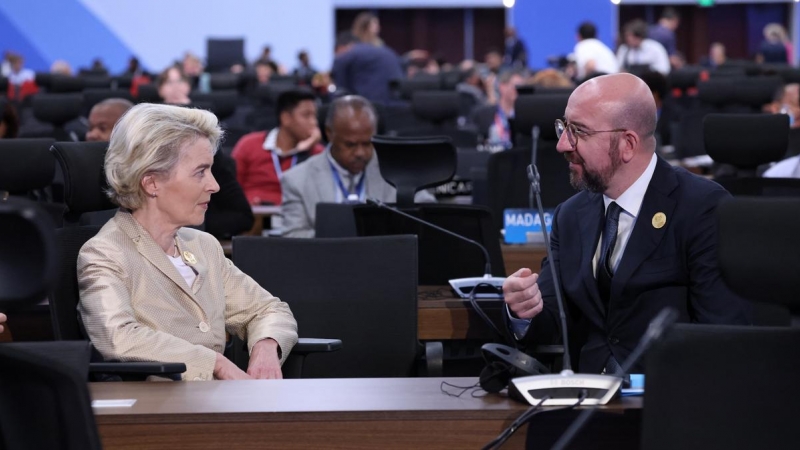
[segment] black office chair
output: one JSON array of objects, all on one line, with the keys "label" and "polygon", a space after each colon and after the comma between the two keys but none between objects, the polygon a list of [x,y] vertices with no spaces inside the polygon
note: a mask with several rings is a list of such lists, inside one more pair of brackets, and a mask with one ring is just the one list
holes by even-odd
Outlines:
[{"label": "black office chair", "polygon": [[207,58],[206,69],[210,72],[227,72],[235,64],[245,64],[246,60],[244,56],[244,39],[240,38],[236,39],[220,39],[208,38],[207,43],[206,60]]},{"label": "black office chair", "polygon": [[212,91],[238,91],[243,87],[244,77],[236,73],[212,73],[210,76],[210,87]]},{"label": "black office chair", "polygon": [[380,171],[383,178],[397,189],[397,206],[406,207],[414,204],[414,194],[423,189],[436,186],[451,179],[455,173],[456,163],[456,151],[449,138],[443,137],[398,138],[383,136],[374,136],[372,141],[380,162]]},{"label": "black office chair", "polygon": [[[0,448],[14,450],[37,448],[60,449],[101,449],[90,403],[85,374],[88,367],[88,347],[86,343],[12,343],[0,344]],[[57,277],[57,258],[53,235],[54,225],[46,213],[33,202],[22,199],[11,198],[0,202],[0,279],[4,287],[0,290],[0,309],[5,311],[22,309],[42,300],[52,288]]]},{"label": "black office chair", "polygon": [[190,95],[193,104],[201,105],[215,114],[221,122],[229,118],[235,113],[238,102],[238,93],[233,90],[228,92],[214,92],[202,94],[200,93],[194,93]]},{"label": "black office chair", "polygon": [[97,104],[107,99],[116,98],[127,100],[133,103],[133,98],[128,90],[98,89],[85,89],[83,92],[83,114],[88,117],[93,107]]},{"label": "black office chair", "polygon": [[411,100],[414,92],[423,91],[434,91],[442,89],[442,81],[440,75],[422,74],[417,74],[414,78],[398,80],[390,83],[390,87],[395,89],[400,99],[407,100]]},{"label": "black office chair", "polygon": [[32,103],[32,108],[34,117],[41,122],[47,123],[52,125],[52,131],[47,131],[46,135],[33,136],[33,135],[25,137],[51,137],[58,141],[76,141],[80,139],[79,133],[71,132],[64,127],[69,122],[80,117],[83,111],[83,99],[81,94],[44,94],[40,93],[33,96]]},{"label": "black office chair", "polygon": [[444,135],[450,137],[456,147],[473,147],[478,144],[478,133],[474,130],[460,128],[460,123],[465,121],[465,118],[474,105],[474,101],[470,95],[454,91],[417,91],[412,94],[411,109],[417,119],[425,122],[427,126],[416,127],[412,129],[402,131],[401,136],[423,136]]},{"label": "black office chair", "polygon": [[49,79],[48,86],[48,93],[79,93],[85,88],[84,83],[82,78],[64,75],[55,74]]},{"label": "black office chair", "polygon": [[162,103],[163,100],[158,92],[158,87],[154,84],[140,84],[137,88],[137,95],[136,99],[137,103]]},{"label": "black office chair", "polygon": [[515,107],[515,130],[526,137],[530,144],[510,150],[495,153],[489,158],[487,173],[487,203],[493,215],[495,225],[498,230],[503,228],[503,210],[510,208],[527,208],[531,206],[530,183],[527,176],[527,167],[533,160],[532,141],[532,128],[537,125],[540,133],[535,157],[541,180],[541,197],[545,208],[554,208],[576,193],[569,181],[569,168],[564,158],[556,149],[558,140],[555,131],[555,120],[562,117],[569,97],[563,95],[530,95],[518,97]]},{"label": "black office chair", "polygon": [[[800,329],[781,327],[748,327],[678,324],[650,349],[647,355],[641,449],[646,450],[677,449],[688,450],[793,449],[797,447],[796,419],[800,414],[800,391],[795,387],[800,374],[800,362],[796,349],[800,347]],[[752,273],[748,273],[751,284],[767,289]]]},{"label": "black office chair", "polygon": [[800,219],[800,198],[750,198],[742,197],[723,201],[717,209],[719,232],[718,259],[722,278],[734,292],[760,305],[765,303],[773,307],[783,319],[783,324],[788,324],[788,313],[794,314],[794,326],[800,325],[797,317],[800,313],[800,279],[797,275],[797,269],[800,265],[800,255],[796,250],[800,245],[800,236],[797,232],[796,225]]},{"label": "black office chair", "polygon": [[53,141],[50,137],[38,139],[6,139],[0,140],[0,191],[5,191],[14,196],[19,196],[38,201],[41,207],[48,212],[56,225],[60,226],[63,221],[64,205],[54,200],[63,198],[63,183],[55,183],[56,167],[56,161],[48,151]]},{"label": "black office chair", "polygon": [[[315,335],[339,336],[344,343],[343,350],[333,354],[321,354],[307,360],[303,369],[303,378],[406,377],[415,374],[423,351],[417,337],[417,245],[414,236],[337,239],[283,239],[238,236],[233,238],[233,260],[235,265],[255,279],[261,286],[288,303],[303,332]],[[435,376],[441,373],[441,344],[430,343],[425,346],[427,375]]]},{"label": "black office chair", "polygon": [[705,146],[708,153],[715,161],[734,169],[727,169],[727,174],[722,174],[714,179],[735,196],[800,196],[800,180],[790,179],[760,178],[756,176],[758,166],[783,159],[788,147],[789,125],[787,116],[779,114],[773,115],[758,114],[746,115],[709,114],[705,119],[704,124]]}]

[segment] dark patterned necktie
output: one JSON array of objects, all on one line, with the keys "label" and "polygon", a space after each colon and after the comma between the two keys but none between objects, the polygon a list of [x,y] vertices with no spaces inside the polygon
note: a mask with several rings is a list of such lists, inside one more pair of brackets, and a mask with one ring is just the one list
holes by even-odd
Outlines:
[{"label": "dark patterned necktie", "polygon": [[619,225],[619,216],[622,209],[616,202],[611,202],[607,208],[605,225],[602,238],[600,258],[597,265],[596,276],[599,292],[604,304],[608,306],[611,288],[611,281],[613,277],[611,258],[616,244]]}]

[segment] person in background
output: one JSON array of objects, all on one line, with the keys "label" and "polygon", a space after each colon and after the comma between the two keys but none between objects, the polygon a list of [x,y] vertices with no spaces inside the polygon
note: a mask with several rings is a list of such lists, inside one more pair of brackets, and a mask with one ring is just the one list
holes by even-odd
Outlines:
[{"label": "person in background", "polygon": [[7,319],[7,317],[5,314],[1,313],[0,314],[0,334],[4,332],[4,328],[3,324],[6,323]]},{"label": "person in background", "polygon": [[597,37],[597,29],[593,22],[582,22],[578,29],[577,38],[578,41],[575,46],[573,52],[576,68],[576,78],[579,82],[592,74],[598,73],[605,74],[615,73],[619,71],[619,67],[617,59],[612,51],[601,41]]},{"label": "person in background", "polygon": [[524,43],[518,36],[516,29],[513,27],[507,27],[505,30],[505,46],[503,60],[503,64],[508,67],[518,70],[527,69],[527,51]]},{"label": "person in background", "polygon": [[719,42],[715,42],[710,45],[709,50],[709,54],[704,60],[701,64],[705,67],[712,69],[714,69],[724,65],[727,60],[726,54],[726,50],[725,45]]},{"label": "person in background", "polygon": [[[353,95],[338,98],[331,103],[326,119],[325,128],[330,143],[323,153],[311,157],[304,163],[285,173],[281,180],[283,196],[282,210],[283,224],[283,237],[314,237],[317,203],[365,202],[366,198],[374,198],[389,203],[396,202],[396,190],[382,178],[371,140],[377,129],[377,115],[371,103],[363,97]],[[423,190],[415,196],[415,202],[436,202],[431,194]]]},{"label": "person in background", "polygon": [[512,148],[512,141],[511,130],[509,120],[514,117],[514,107],[518,94],[516,87],[524,82],[524,79],[519,72],[509,70],[500,74],[498,81],[498,86],[499,96],[493,120],[486,131],[487,141],[489,145],[501,146],[506,149]]},{"label": "person in background", "polygon": [[[752,309],[749,302],[736,296],[724,283],[717,264],[717,232],[716,207],[731,194],[714,182],[672,166],[655,154],[656,106],[649,89],[641,79],[625,73],[596,77],[580,85],[570,96],[563,119],[556,121],[557,149],[569,163],[570,182],[579,192],[556,208],[550,236],[553,258],[544,260],[539,275],[524,267],[505,280],[503,289],[507,312],[504,316],[516,339],[530,346],[558,342],[560,334],[555,288],[549,265],[553,264],[561,284],[577,368],[579,372],[621,375],[620,363],[626,360],[647,329],[649,322],[667,306],[677,310],[680,322],[737,325],[752,324]],[[632,369],[636,374],[644,368],[640,361]]]},{"label": "person in background", "polygon": [[629,71],[636,66],[646,66],[665,75],[669,74],[671,67],[669,57],[663,45],[651,39],[647,38],[647,24],[638,18],[626,24],[624,28],[624,44],[620,46],[617,52],[618,62],[621,70]]},{"label": "person in background", "polygon": [[191,90],[191,86],[189,80],[179,66],[170,66],[159,75],[157,82],[158,93],[166,104],[181,105],[187,105],[191,103],[189,96]]},{"label": "person in background", "polygon": [[334,60],[331,74],[335,84],[346,93],[358,94],[373,102],[388,103],[394,100],[390,87],[390,82],[404,78],[400,59],[396,53],[386,46],[378,46],[361,42],[350,33],[345,32],[338,35],[336,44],[337,54]]},{"label": "person in background", "polygon": [[120,98],[111,98],[102,101],[93,106],[88,117],[89,127],[85,139],[90,142],[108,142],[114,126],[122,115],[130,109],[133,105],[130,101]]},{"label": "person in background", "polygon": [[499,74],[502,68],[503,62],[503,57],[501,53],[496,49],[491,49],[485,54],[484,61],[484,69],[486,73],[483,75],[488,75],[488,73],[495,74],[495,75]]},{"label": "person in background", "polygon": [[352,26],[351,33],[363,43],[376,46],[383,46],[384,44],[379,36],[380,32],[380,23],[378,17],[369,12],[361,12],[354,20]]},{"label": "person in background", "polygon": [[198,77],[204,72],[204,68],[201,60],[197,56],[190,52],[186,52],[183,59],[181,63],[181,67],[183,74],[187,77]]},{"label": "person in background", "polygon": [[309,85],[314,76],[318,71],[313,67],[311,65],[309,55],[307,51],[304,50],[298,53],[298,65],[294,71],[294,75],[298,78],[302,80]]},{"label": "person in background", "polygon": [[482,80],[477,69],[473,66],[472,66],[462,71],[461,76],[461,82],[456,85],[456,91],[465,93],[470,95],[474,98],[476,107],[487,103],[487,99]]},{"label": "person in background", "polygon": [[564,74],[556,69],[549,68],[538,71],[528,82],[528,84],[543,88],[574,88],[575,84]]},{"label": "person in background", "polygon": [[[79,252],[77,273],[80,296],[78,312],[92,343],[104,358],[125,361],[145,360],[186,363],[187,371],[181,375],[183,380],[282,378],[281,365],[297,341],[297,324],[288,305],[270,294],[226,258],[218,240],[206,233],[188,227],[203,224],[210,197],[220,189],[210,170],[222,131],[215,116],[208,111],[169,105],[139,104],[127,112],[114,128],[105,161],[109,198],[121,208]],[[222,355],[228,333],[248,342],[250,362],[246,373]]]},{"label": "person in background", "polygon": [[800,84],[796,83],[791,83],[783,86],[777,90],[773,101],[762,108],[763,112],[770,114],[785,114],[789,117],[790,127],[795,128],[800,127]]},{"label": "person in background", "polygon": [[9,64],[9,72],[6,76],[9,83],[15,86],[20,86],[27,82],[33,82],[35,79],[35,72],[24,67],[24,58],[20,54],[9,52],[7,55],[7,60]]},{"label": "person in background", "polygon": [[19,127],[19,118],[15,108],[12,104],[0,98],[0,139],[9,139],[18,137]]},{"label": "person in background", "polygon": [[325,149],[320,143],[321,135],[317,120],[316,98],[313,93],[300,90],[290,90],[280,94],[277,101],[278,127],[268,131],[253,132],[242,137],[233,149],[232,156],[236,163],[237,180],[243,189],[249,203],[253,205],[265,204],[280,205],[282,196],[280,178],[312,155],[320,153]]},{"label": "person in background", "polygon": [[72,68],[69,63],[63,60],[57,60],[52,63],[50,69],[50,73],[54,75],[73,76],[73,72]]},{"label": "person in background", "polygon": [[671,7],[666,7],[663,10],[658,23],[650,27],[648,31],[648,37],[653,40],[661,44],[666,50],[673,68],[678,68],[680,61],[674,57],[678,54],[677,48],[675,32],[680,23],[680,17],[676,9]]},{"label": "person in background", "polygon": [[774,23],[770,23],[765,26],[763,31],[764,39],[761,44],[755,60],[759,63],[786,64],[789,62],[789,52],[786,45],[786,31],[780,24]]}]

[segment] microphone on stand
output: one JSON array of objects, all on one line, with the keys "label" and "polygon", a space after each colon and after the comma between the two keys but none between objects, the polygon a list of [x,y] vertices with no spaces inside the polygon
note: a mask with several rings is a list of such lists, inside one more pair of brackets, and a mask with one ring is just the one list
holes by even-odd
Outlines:
[{"label": "microphone on stand", "polygon": [[[493,276],[489,254],[486,248],[480,243],[476,241],[465,237],[427,221],[420,219],[397,208],[390,206],[379,200],[367,197],[366,202],[393,212],[416,222],[444,233],[448,235],[476,246],[482,251],[485,262],[484,276],[476,277],[461,278],[448,280],[451,286],[461,298],[469,298],[474,290],[474,298],[491,299],[503,299],[502,286],[505,278]],[[478,290],[479,286],[484,290]]]},{"label": "microphone on stand", "polygon": [[[531,132],[532,137],[531,158],[531,162],[529,168],[529,170],[531,166],[536,167],[538,155],[538,140],[540,133],[540,129],[538,125],[533,125]],[[529,208],[534,209],[534,192],[532,187],[529,192]],[[530,180],[530,173],[529,178]]]},{"label": "microphone on stand", "polygon": [[538,209],[550,269],[553,281],[559,313],[564,351],[563,358],[563,371],[559,374],[535,375],[511,379],[509,390],[514,390],[531,405],[551,406],[556,405],[568,406],[580,403],[584,405],[600,405],[605,404],[611,399],[621,386],[622,378],[618,376],[591,374],[576,374],[572,371],[571,364],[565,310],[558,275],[553,263],[554,262],[548,234],[546,230],[544,213],[540,195],[541,188],[538,170],[532,163],[527,169],[528,176]]}]

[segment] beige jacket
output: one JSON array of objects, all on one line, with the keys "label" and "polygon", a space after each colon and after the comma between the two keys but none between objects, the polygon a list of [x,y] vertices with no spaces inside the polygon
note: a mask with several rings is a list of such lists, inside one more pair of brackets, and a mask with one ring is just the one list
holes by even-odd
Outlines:
[{"label": "beige jacket", "polygon": [[282,364],[297,341],[297,325],[288,305],[270,294],[226,259],[218,241],[207,233],[187,228],[178,230],[177,244],[184,261],[196,270],[198,276],[190,288],[160,247],[129,213],[121,210],[81,249],[78,260],[78,279],[81,299],[78,309],[91,341],[104,358],[127,361],[184,362],[188,369],[181,377],[186,380],[212,380],[216,354],[224,351],[226,331],[248,341],[250,348],[261,339],[272,338],[279,343]]}]

